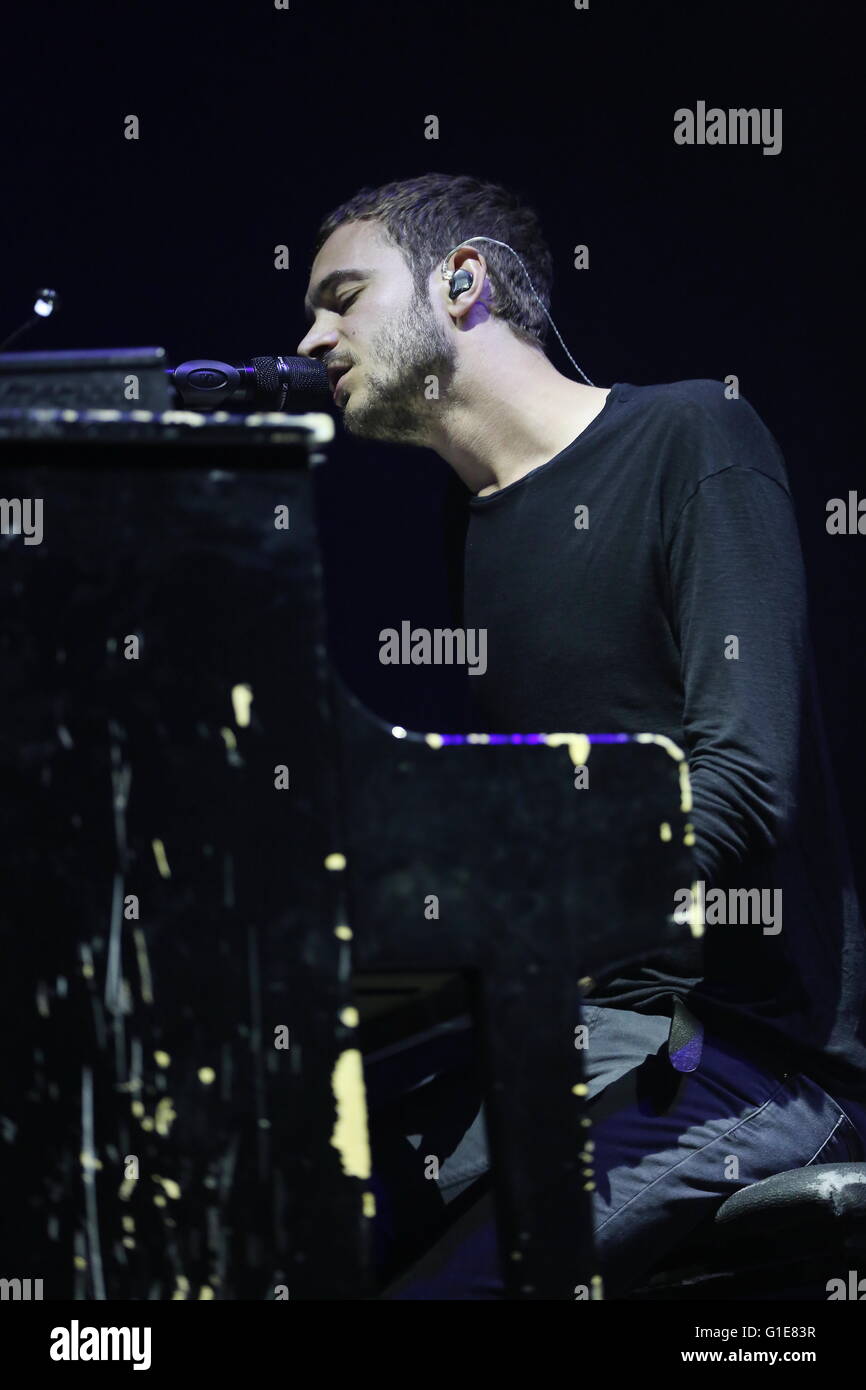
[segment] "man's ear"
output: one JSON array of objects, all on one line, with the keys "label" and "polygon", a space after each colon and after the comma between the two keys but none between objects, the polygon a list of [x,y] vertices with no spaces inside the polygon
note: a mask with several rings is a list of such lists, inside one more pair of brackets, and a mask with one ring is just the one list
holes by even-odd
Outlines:
[{"label": "man's ear", "polygon": [[454,319],[465,319],[480,299],[485,307],[489,304],[490,289],[485,258],[472,247],[457,248],[450,259],[450,281],[443,271],[445,306]]}]

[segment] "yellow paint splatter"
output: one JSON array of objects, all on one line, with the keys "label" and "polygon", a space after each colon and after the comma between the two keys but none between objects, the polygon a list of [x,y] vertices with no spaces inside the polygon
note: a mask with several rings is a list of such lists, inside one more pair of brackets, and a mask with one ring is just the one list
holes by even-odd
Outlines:
[{"label": "yellow paint splatter", "polygon": [[353,933],[350,927],[344,925],[340,925],[335,928],[335,936],[342,940],[347,941],[353,939]]},{"label": "yellow paint splatter", "polygon": [[585,734],[573,733],[551,733],[542,736],[545,743],[551,747],[566,745],[574,766],[585,766],[590,755],[591,745],[589,738]]},{"label": "yellow paint splatter", "polygon": [[152,846],[158,870],[158,871],[163,878],[171,878],[171,873],[167,859],[163,842],[159,839],[153,839]]},{"label": "yellow paint splatter", "polygon": [[663,822],[660,827],[660,837],[663,842],[670,842],[672,838],[672,832],[670,824],[666,822]]},{"label": "yellow paint splatter", "polygon": [[681,802],[680,810],[684,813],[692,811],[692,796],[688,765],[685,753],[676,743],[667,736],[647,733],[635,735],[635,741],[642,743],[654,743],[663,748],[673,758],[678,762]]},{"label": "yellow paint splatter", "polygon": [[207,1066],[199,1068],[197,1075],[202,1084],[209,1085],[215,1081],[216,1077],[216,1071],[212,1068]]},{"label": "yellow paint splatter", "polygon": [[585,1096],[588,1091],[587,1085],[583,1083],[577,1083],[572,1088],[572,1093],[578,1096]]},{"label": "yellow paint splatter", "polygon": [[668,736],[648,733],[635,734],[636,741],[642,743],[654,743],[665,749],[673,759],[679,762],[685,759],[685,752],[672,740]]},{"label": "yellow paint splatter", "polygon": [[371,1171],[371,1160],[367,1122],[367,1111],[361,1052],[356,1049],[347,1049],[339,1055],[332,1074],[332,1089],[336,1102],[337,1114],[330,1142],[339,1152],[344,1173],[351,1176],[368,1179]]},{"label": "yellow paint splatter", "polygon": [[141,986],[142,1001],[147,1004],[153,1004],[152,980],[144,932],[139,928],[133,928],[133,936]]},{"label": "yellow paint splatter", "polygon": [[681,812],[686,813],[692,812],[693,807],[693,803],[688,764],[684,758],[679,767],[679,772],[681,799]]},{"label": "yellow paint splatter", "polygon": [[219,730],[225,742],[226,748],[230,751],[234,751],[237,747],[237,741],[234,732],[226,726]]},{"label": "yellow paint splatter", "polygon": [[375,1194],[365,1190],[362,1195],[362,1213],[364,1217],[374,1218],[376,1214],[376,1205]]},{"label": "yellow paint splatter", "polygon": [[238,727],[248,727],[250,723],[250,707],[254,696],[250,684],[242,683],[234,686],[231,692],[231,696],[235,720]]},{"label": "yellow paint splatter", "polygon": [[154,1058],[158,1066],[162,1068],[167,1068],[170,1064],[170,1055],[166,1052],[158,1049],[154,1054]]},{"label": "yellow paint splatter", "polygon": [[157,1133],[164,1136],[169,1134],[172,1123],[176,1119],[176,1115],[171,1098],[164,1097],[159,1100],[157,1105],[154,1120],[154,1125]]},{"label": "yellow paint splatter", "polygon": [[73,1262],[76,1269],[82,1270],[87,1269],[88,1265],[84,1257],[76,1255]]},{"label": "yellow paint splatter", "polygon": [[425,736],[425,741],[428,746],[434,749],[441,749],[443,746],[443,741],[442,736],[437,733],[427,733]]},{"label": "yellow paint splatter", "polygon": [[334,852],[327,855],[324,861],[325,868],[331,871],[343,871],[346,867],[346,858],[341,852]]},{"label": "yellow paint splatter", "polygon": [[353,1006],[347,1006],[340,1011],[340,1020],[346,1027],[357,1027],[360,1017],[358,1009]]},{"label": "yellow paint splatter", "polygon": [[203,1285],[200,1290],[199,1296],[199,1300],[214,1300],[215,1296],[214,1290],[209,1285]]},{"label": "yellow paint splatter", "polygon": [[698,938],[703,937],[705,930],[705,926],[702,920],[702,914],[703,894],[697,882],[692,882],[691,887],[691,901],[688,913],[688,924],[693,937]]}]

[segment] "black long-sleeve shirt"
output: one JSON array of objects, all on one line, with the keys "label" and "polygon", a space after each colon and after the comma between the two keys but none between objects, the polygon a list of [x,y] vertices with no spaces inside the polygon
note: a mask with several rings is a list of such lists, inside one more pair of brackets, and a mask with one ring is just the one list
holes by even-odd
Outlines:
[{"label": "black long-sleeve shirt", "polygon": [[[591,1003],[658,1013],[678,993],[696,1014],[728,1035],[772,1050],[838,1093],[866,1100],[866,944],[822,724],[809,641],[806,588],[797,525],[782,454],[772,435],[745,399],[728,399],[720,382],[699,380],[656,386],[614,385],[592,424],[553,459],[493,494],[471,499],[465,558],[464,625],[487,630],[487,670],[470,678],[477,725],[492,732],[650,732],[667,735],[687,752],[692,789],[696,874],[713,888],[781,889],[782,929],[773,935],[752,924],[707,925],[705,935],[621,975],[599,978]],[[588,507],[588,526],[575,527],[576,507]]]}]

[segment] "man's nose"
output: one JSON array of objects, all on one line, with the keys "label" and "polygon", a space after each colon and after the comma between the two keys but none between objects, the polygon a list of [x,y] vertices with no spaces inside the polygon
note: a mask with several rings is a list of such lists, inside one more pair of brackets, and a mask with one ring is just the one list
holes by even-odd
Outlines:
[{"label": "man's nose", "polygon": [[328,329],[323,326],[319,328],[312,326],[299,343],[296,350],[298,355],[313,357],[321,354],[337,345],[338,337],[335,329]]}]

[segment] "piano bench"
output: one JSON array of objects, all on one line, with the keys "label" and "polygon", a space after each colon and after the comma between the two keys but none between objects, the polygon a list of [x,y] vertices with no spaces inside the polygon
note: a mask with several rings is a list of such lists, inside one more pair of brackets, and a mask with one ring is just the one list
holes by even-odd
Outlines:
[{"label": "piano bench", "polygon": [[866,1278],[858,1293],[859,1269],[866,1276],[866,1162],[845,1162],[808,1166],[777,1174],[742,1188],[724,1200],[711,1220],[705,1223],[621,1297],[626,1300],[674,1299],[827,1300],[832,1291],[837,1298],[866,1298]]}]

